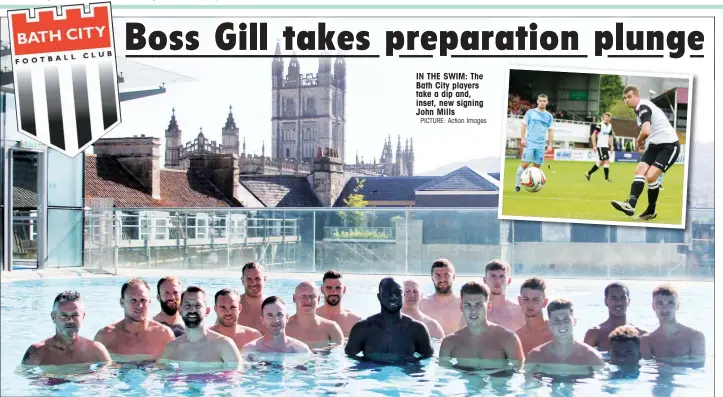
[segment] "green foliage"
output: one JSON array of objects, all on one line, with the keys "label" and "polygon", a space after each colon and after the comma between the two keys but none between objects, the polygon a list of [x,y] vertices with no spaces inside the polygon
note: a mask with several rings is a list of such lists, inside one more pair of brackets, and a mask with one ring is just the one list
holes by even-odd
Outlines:
[{"label": "green foliage", "polygon": [[377,231],[361,230],[350,230],[352,231],[333,232],[333,239],[389,239],[391,236],[387,233]]},{"label": "green foliage", "polygon": [[395,224],[396,222],[404,220],[404,217],[398,215],[391,218],[390,221],[391,224]]},{"label": "green foliage", "polygon": [[615,103],[616,101],[620,101],[623,95],[623,91],[624,87],[622,82],[622,78],[618,75],[600,75],[600,116],[608,110],[612,113],[611,108]]},{"label": "green foliage", "polygon": [[636,116],[634,110],[626,105],[623,100],[619,99],[614,102],[611,106],[608,111],[612,114],[614,118],[620,119],[631,120],[635,120]]},{"label": "green foliage", "polygon": [[[362,208],[367,207],[368,203],[362,193],[359,193],[364,187],[365,180],[357,178],[357,185],[352,193],[342,200],[348,208]],[[367,214],[366,211],[356,211],[352,210],[350,211],[341,211],[338,213],[344,225],[355,226],[363,226],[366,222],[366,218]]]}]

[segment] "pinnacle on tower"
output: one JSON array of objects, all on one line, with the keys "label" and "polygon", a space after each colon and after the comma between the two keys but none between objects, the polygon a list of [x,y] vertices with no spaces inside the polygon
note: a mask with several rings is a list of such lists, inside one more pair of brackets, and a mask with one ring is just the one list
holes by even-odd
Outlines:
[{"label": "pinnacle on tower", "polygon": [[232,130],[236,129],[236,125],[235,120],[232,113],[232,107],[233,106],[229,105],[229,112],[224,128],[226,130]]},{"label": "pinnacle on tower", "polygon": [[178,124],[175,115],[175,108],[176,107],[172,108],[172,116],[169,122],[169,125],[167,131],[168,132],[174,131],[172,132],[179,131],[179,129]]}]

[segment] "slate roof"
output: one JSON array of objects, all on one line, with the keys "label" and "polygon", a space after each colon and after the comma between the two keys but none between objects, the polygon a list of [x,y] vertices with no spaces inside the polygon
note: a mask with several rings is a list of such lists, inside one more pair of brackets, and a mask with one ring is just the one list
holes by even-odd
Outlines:
[{"label": "slate roof", "polygon": [[499,187],[495,183],[484,177],[484,175],[476,172],[467,166],[464,166],[446,175],[437,178],[423,185],[416,188],[415,191],[498,191]]},{"label": "slate roof", "polygon": [[350,178],[339,197],[335,202],[334,207],[345,207],[343,200],[353,193],[358,185],[358,181],[363,181],[363,188],[357,192],[364,195],[365,200],[370,201],[415,201],[415,196],[414,192],[417,187],[439,178],[435,176],[396,176],[390,177],[376,176],[374,177],[354,177]]},{"label": "slate roof", "polygon": [[240,175],[240,183],[267,207],[320,207],[321,204],[312,189],[306,177],[290,176]]},{"label": "slate roof", "polygon": [[180,172],[168,170],[161,170],[161,199],[155,201],[151,196],[150,191],[122,166],[115,158],[108,156],[85,156],[85,198],[113,198],[114,206],[120,208],[143,207],[170,207],[182,208],[203,207],[207,208],[216,207],[231,207],[231,201],[218,191],[218,189],[205,178],[193,172]]},{"label": "slate roof", "polygon": [[25,159],[15,158],[13,170],[13,208],[22,208],[35,209],[37,206],[37,163],[29,159]]}]

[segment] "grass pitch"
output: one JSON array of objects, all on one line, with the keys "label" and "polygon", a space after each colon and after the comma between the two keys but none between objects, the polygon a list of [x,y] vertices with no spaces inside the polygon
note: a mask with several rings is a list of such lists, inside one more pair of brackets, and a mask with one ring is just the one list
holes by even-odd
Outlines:
[{"label": "grass pitch", "polygon": [[541,169],[545,174],[547,182],[541,191],[534,193],[527,192],[523,187],[519,193],[514,190],[517,169],[520,163],[520,159],[506,159],[504,177],[502,184],[502,215],[509,216],[597,221],[622,222],[653,224],[672,224],[677,225],[681,223],[683,207],[684,164],[676,164],[664,175],[663,184],[664,189],[660,191],[656,207],[657,218],[648,222],[634,218],[646,209],[648,202],[646,187],[638,201],[635,216],[629,217],[612,207],[611,200],[625,201],[629,196],[630,188],[637,163],[610,163],[610,178],[613,182],[605,182],[603,167],[597,170],[588,182],[584,175],[592,166],[593,162],[582,162],[546,160]]}]

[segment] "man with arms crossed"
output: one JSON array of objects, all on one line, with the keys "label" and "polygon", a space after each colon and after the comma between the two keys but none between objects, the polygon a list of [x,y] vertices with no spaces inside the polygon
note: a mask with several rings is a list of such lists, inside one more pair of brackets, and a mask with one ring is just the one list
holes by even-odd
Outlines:
[{"label": "man with arms crossed", "polygon": [[679,323],[675,317],[680,305],[677,291],[671,284],[664,284],[655,288],[652,294],[653,300],[652,307],[659,321],[659,327],[650,333],[640,337],[641,352],[644,359],[654,358],[660,361],[668,361],[680,363],[701,364],[705,362],[705,336],[700,331]]},{"label": "man with arms crossed", "polygon": [[525,356],[534,348],[551,341],[553,337],[548,324],[544,317],[543,310],[547,305],[548,301],[546,297],[546,284],[545,280],[536,277],[525,280],[521,286],[518,301],[522,309],[525,316],[525,325],[517,330],[516,333],[520,340],[522,345]]},{"label": "man with arms crossed", "polygon": [[516,178],[515,192],[520,192],[520,181],[523,171],[532,163],[534,167],[540,168],[544,162],[546,150],[551,152],[553,141],[553,115],[546,110],[548,99],[546,95],[540,94],[537,99],[537,107],[530,109],[526,112],[522,123],[520,148],[524,149],[521,163],[517,171]]},{"label": "man with arms crossed", "polygon": [[157,286],[158,293],[157,298],[161,306],[161,312],[156,315],[153,320],[165,325],[171,329],[176,337],[180,336],[186,331],[179,311],[180,301],[180,296],[182,289],[180,281],[175,276],[169,276],[159,279]]},{"label": "man with arms crossed", "polygon": [[538,372],[546,372],[544,368],[555,370],[561,369],[569,375],[578,374],[579,372],[588,373],[604,368],[604,362],[600,353],[592,347],[574,340],[574,327],[576,323],[571,302],[564,299],[556,299],[548,304],[547,308],[549,321],[549,327],[553,336],[553,340],[535,348],[527,356],[525,373],[532,374]]},{"label": "man with arms crossed", "polygon": [[32,345],[27,350],[22,360],[22,364],[34,366],[41,365],[52,365],[93,364],[97,363],[110,364],[111,358],[105,346],[102,344],[80,336],[79,331],[85,318],[85,309],[79,293],[74,291],[64,291],[56,296],[51,313],[51,317],[56,329],[54,336]]},{"label": "man with arms crossed", "polygon": [[526,324],[525,316],[520,306],[516,303],[505,298],[506,289],[513,279],[510,276],[511,269],[508,263],[495,259],[486,264],[484,282],[489,287],[491,294],[491,308],[488,317],[489,321],[503,326],[514,331],[522,327]]},{"label": "man with arms crossed", "polygon": [[307,345],[301,341],[286,335],[286,326],[288,322],[288,316],[285,303],[281,298],[274,296],[270,296],[263,301],[261,307],[262,316],[261,323],[263,328],[262,331],[263,336],[245,345],[241,351],[244,354],[255,352],[264,353],[301,353],[310,354],[311,351]]},{"label": "man with arms crossed", "polygon": [[[584,343],[603,351],[608,351],[609,347],[609,336],[612,331],[618,327],[624,325],[632,325],[627,320],[626,315],[627,309],[630,303],[629,290],[623,283],[616,282],[608,285],[604,291],[605,298],[604,303],[608,309],[609,315],[608,319],[602,323],[589,329],[584,338]],[[646,334],[645,330],[635,327],[640,335]]]},{"label": "man with arms crossed", "polygon": [[218,363],[223,367],[230,369],[238,369],[241,358],[238,348],[232,339],[213,331],[208,330],[204,321],[210,313],[210,307],[206,305],[207,300],[206,293],[202,288],[195,286],[189,286],[181,296],[181,315],[186,327],[186,333],[166,345],[159,363],[167,365],[171,362],[176,362],[181,367],[186,367],[195,369],[200,368],[216,367]]},{"label": "man with arms crossed", "polygon": [[103,328],[96,333],[95,340],[105,345],[112,358],[118,362],[145,361],[156,361],[161,355],[166,344],[175,338],[170,328],[149,318],[151,299],[150,289],[146,281],[140,278],[133,278],[122,285],[121,292],[120,304],[124,311],[124,319]]},{"label": "man with arms crossed", "polygon": [[404,280],[404,301],[402,309],[402,314],[412,317],[412,318],[425,324],[432,338],[444,339],[445,333],[441,325],[434,319],[421,312],[419,309],[419,304],[422,294],[420,286],[415,280]]},{"label": "man with arms crossed", "polygon": [[646,140],[650,141],[648,147],[642,155],[641,160],[636,169],[634,178],[631,185],[629,199],[625,201],[619,201],[613,200],[611,203],[613,207],[629,216],[633,216],[637,202],[646,184],[648,185],[648,208],[637,217],[642,220],[651,220],[657,217],[656,206],[659,193],[659,185],[658,180],[659,176],[668,171],[680,155],[680,143],[676,132],[670,124],[664,112],[649,100],[641,99],[638,88],[634,86],[626,86],[624,90],[624,99],[627,106],[635,110],[638,126],[642,128],[636,142],[639,148],[645,145]]},{"label": "man with arms crossed", "polygon": [[419,304],[419,310],[440,323],[446,335],[454,333],[464,325],[463,319],[458,310],[460,299],[453,290],[453,285],[456,275],[454,266],[449,260],[441,258],[434,261],[431,267],[431,275],[435,290],[435,293],[421,300]]},{"label": "man with arms crossed", "polygon": [[258,330],[237,324],[238,317],[241,309],[239,293],[228,288],[225,288],[218,291],[215,295],[214,301],[215,303],[214,308],[217,318],[216,323],[210,327],[211,331],[217,332],[232,339],[239,350],[249,342],[258,338],[262,335]]},{"label": "man with arms crossed", "polygon": [[596,151],[599,157],[599,161],[584,175],[589,182],[592,174],[599,169],[600,165],[603,164],[605,180],[611,182],[609,178],[609,170],[611,151],[614,147],[613,142],[614,133],[611,122],[612,113],[606,112],[603,117],[602,123],[597,126],[595,131],[591,137],[593,151]]},{"label": "man with arms crossed", "polygon": [[511,363],[519,369],[524,361],[524,355],[519,338],[513,332],[506,328],[488,321],[487,312],[490,306],[490,292],[488,286],[475,282],[468,282],[462,286],[460,293],[461,301],[460,309],[465,317],[467,325],[453,334],[446,336],[442,342],[439,355],[440,363],[447,365],[452,358],[457,360],[459,367],[468,368],[497,368],[504,367]]},{"label": "man with arms crossed", "polygon": [[383,362],[417,361],[431,357],[434,352],[428,330],[424,324],[401,313],[402,303],[402,285],[393,278],[388,277],[381,280],[377,296],[381,306],[381,312],[359,322],[354,325],[345,348],[345,354],[356,359],[358,353],[362,352],[365,359]]},{"label": "man with arms crossed", "polygon": [[296,305],[296,314],[290,317],[286,326],[286,334],[305,343],[312,349],[326,347],[332,344],[341,345],[345,339],[342,330],[336,322],[317,316],[316,309],[321,297],[317,293],[318,289],[312,282],[304,281],[299,284],[296,288],[293,296],[293,300]]},{"label": "man with arms crossed", "polygon": [[238,324],[255,329],[262,333],[264,328],[261,322],[261,303],[264,301],[263,290],[266,279],[263,267],[255,262],[250,262],[245,264],[242,270],[242,282],[245,290],[244,294],[240,297],[241,312],[238,318]]},{"label": "man with arms crossed", "polygon": [[342,308],[342,299],[346,292],[346,285],[343,283],[341,274],[333,270],[329,270],[324,274],[322,282],[321,292],[325,300],[325,304],[316,310],[317,315],[326,319],[336,322],[340,327],[345,337],[348,337],[350,330],[355,323],[361,320],[361,317],[347,309]]}]

